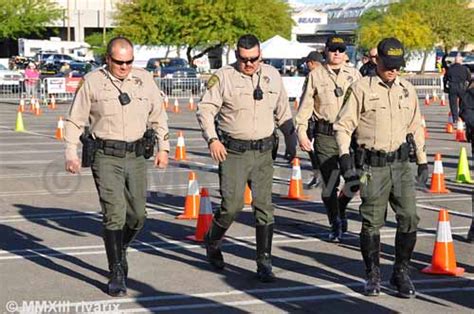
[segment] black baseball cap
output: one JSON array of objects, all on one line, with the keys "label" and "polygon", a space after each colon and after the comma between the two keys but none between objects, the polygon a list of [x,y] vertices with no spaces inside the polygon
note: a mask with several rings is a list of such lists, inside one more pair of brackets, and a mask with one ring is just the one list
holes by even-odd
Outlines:
[{"label": "black baseball cap", "polygon": [[330,50],[335,50],[337,49],[346,50],[346,44],[343,38],[339,36],[335,35],[333,35],[328,38],[326,42],[326,48],[328,48]]},{"label": "black baseball cap", "polygon": [[304,60],[306,62],[310,61],[314,61],[322,63],[323,61],[323,57],[320,52],[315,51],[311,51],[308,55]]},{"label": "black baseball cap", "polygon": [[392,37],[390,38],[386,38],[381,41],[377,46],[378,56],[381,60],[385,68],[390,69],[399,68],[405,65],[404,52],[404,48],[402,44],[398,39]]}]

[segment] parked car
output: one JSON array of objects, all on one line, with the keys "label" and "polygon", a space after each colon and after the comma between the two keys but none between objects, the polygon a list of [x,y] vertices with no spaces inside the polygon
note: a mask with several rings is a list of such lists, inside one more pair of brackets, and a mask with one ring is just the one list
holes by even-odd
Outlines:
[{"label": "parked car", "polygon": [[469,69],[471,73],[471,79],[473,79],[474,81],[474,55],[468,55],[463,59],[463,63],[462,64],[468,68],[470,68]]},{"label": "parked car", "polygon": [[0,64],[0,90],[3,92],[9,91],[10,92],[19,92],[21,86],[23,82],[24,78],[22,74],[18,72],[10,70],[7,69],[4,65]]},{"label": "parked car", "polygon": [[462,52],[457,51],[451,51],[445,59],[447,64],[449,65],[455,62],[453,61],[459,52],[464,59],[466,57],[473,54],[469,53],[471,52],[461,51]]},{"label": "parked car", "polygon": [[156,61],[160,62],[159,76],[160,78],[160,87],[166,94],[171,95],[174,90],[190,90],[194,94],[198,94],[201,89],[201,81],[199,80],[199,76],[196,69],[189,67],[188,63],[185,59],[179,58],[150,58],[145,69],[156,74],[158,72],[156,68]]}]

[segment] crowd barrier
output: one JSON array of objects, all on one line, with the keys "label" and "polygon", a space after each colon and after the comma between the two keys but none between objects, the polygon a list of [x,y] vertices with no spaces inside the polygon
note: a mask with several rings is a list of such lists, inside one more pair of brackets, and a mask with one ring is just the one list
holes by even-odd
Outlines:
[{"label": "crowd barrier", "polygon": [[[42,79],[33,87],[27,86],[22,82],[10,85],[0,85],[0,102],[9,102],[18,103],[22,96],[27,102],[33,96],[41,102],[49,102],[53,94],[57,102],[71,102],[81,79],[77,78],[52,77]],[[207,78],[157,78],[155,81],[157,85],[169,98],[178,99],[200,98],[205,90],[207,83]],[[441,75],[411,75],[407,74],[402,76],[407,80],[413,84],[417,92],[418,98],[425,98],[427,94],[431,97],[435,95],[441,96],[443,92],[443,84]],[[284,84],[290,98],[299,98],[304,80],[304,77],[283,77]]]}]

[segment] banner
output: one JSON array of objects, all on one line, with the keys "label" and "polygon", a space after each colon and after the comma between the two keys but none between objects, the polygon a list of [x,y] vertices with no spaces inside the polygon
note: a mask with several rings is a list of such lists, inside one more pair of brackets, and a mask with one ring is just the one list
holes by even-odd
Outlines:
[{"label": "banner", "polygon": [[66,79],[64,78],[47,78],[46,81],[47,94],[56,94],[65,93],[66,91]]},{"label": "banner", "polygon": [[82,78],[77,77],[73,77],[71,78],[66,78],[66,93],[75,93],[77,89]]}]

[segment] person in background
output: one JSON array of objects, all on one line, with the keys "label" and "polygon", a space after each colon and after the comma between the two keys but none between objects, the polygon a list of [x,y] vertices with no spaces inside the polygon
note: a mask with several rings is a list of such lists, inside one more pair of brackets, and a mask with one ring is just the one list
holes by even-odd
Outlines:
[{"label": "person in background", "polygon": [[362,76],[375,76],[376,74],[376,66],[377,48],[373,48],[369,50],[367,57],[367,62],[365,62],[359,70]]},{"label": "person in background", "polygon": [[31,62],[30,62],[25,70],[25,84],[26,94],[28,98],[35,97],[37,97],[38,86],[39,84],[40,73],[37,68],[35,63]]},{"label": "person in background", "polygon": [[465,92],[471,78],[471,74],[468,68],[462,65],[463,58],[459,53],[455,58],[455,62],[449,67],[447,72],[444,78],[447,89],[449,93],[449,104],[454,124],[458,119],[458,106]]},{"label": "person in background", "polygon": [[[308,70],[308,74],[305,79],[303,86],[303,93],[300,100],[300,104],[304,97],[304,93],[308,81],[309,73],[317,68],[322,64],[324,60],[322,54],[316,51],[311,51],[308,55],[305,60],[306,67]],[[319,186],[321,182],[319,165],[314,150],[308,151],[308,153],[311,163],[313,171],[313,176],[311,180],[306,184],[306,188],[310,189],[315,188]],[[316,120],[314,113],[311,117],[308,122],[308,128],[307,133],[308,139],[312,142],[314,139],[314,131]]]},{"label": "person in background", "polygon": [[[468,141],[471,143],[471,155],[474,155],[474,81],[471,81],[470,85],[461,100],[460,113],[461,118],[465,121],[466,125],[466,133]],[[467,236],[467,240],[470,244],[474,242],[474,192],[471,192],[472,198],[472,212],[471,225]]]}]

